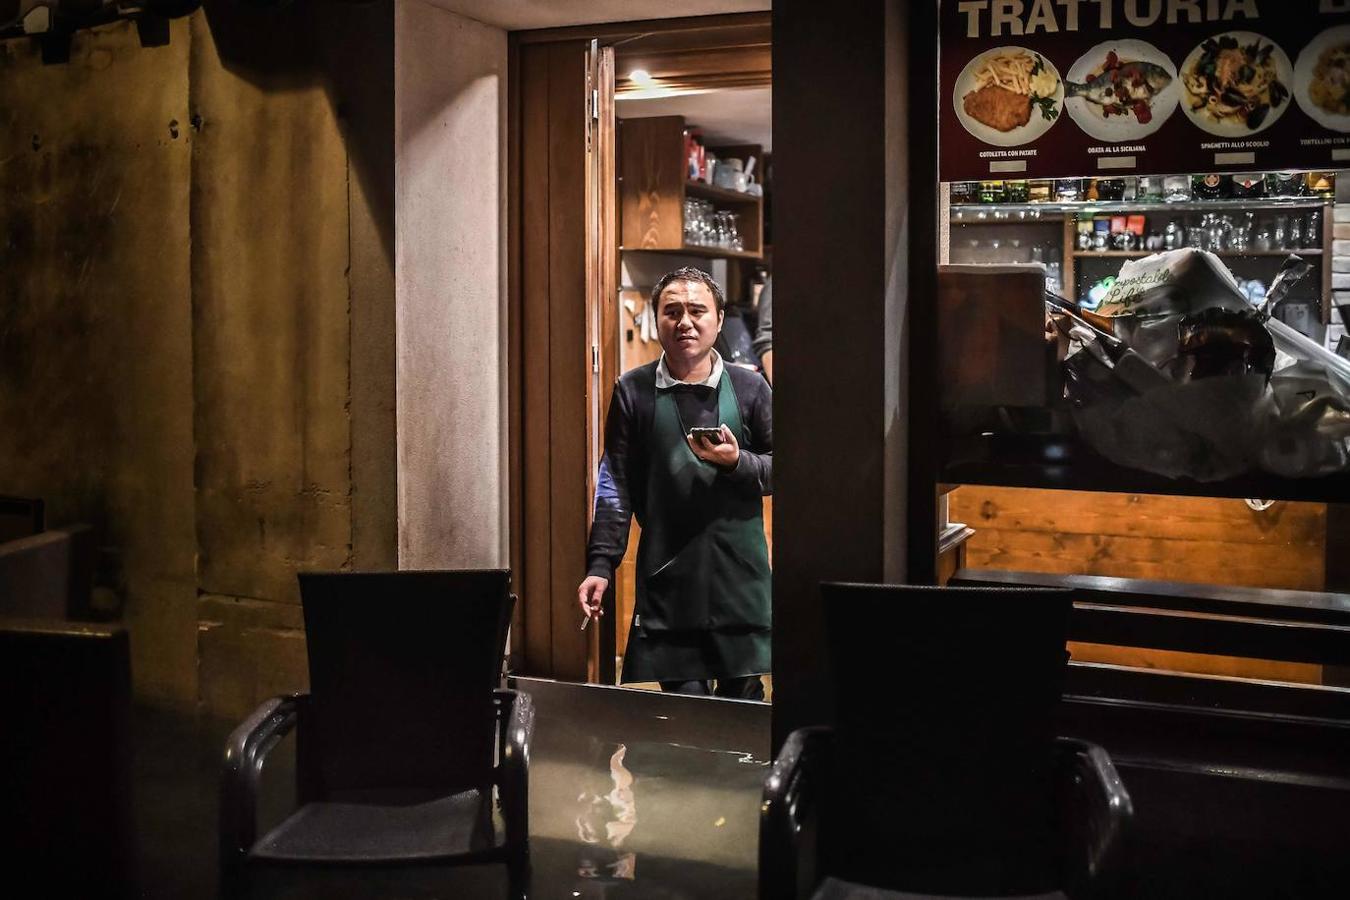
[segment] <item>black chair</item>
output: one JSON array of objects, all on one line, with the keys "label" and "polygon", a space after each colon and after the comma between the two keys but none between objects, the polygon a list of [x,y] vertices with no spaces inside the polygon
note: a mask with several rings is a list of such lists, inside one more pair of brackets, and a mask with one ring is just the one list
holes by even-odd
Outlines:
[{"label": "black chair", "polygon": [[[528,760],[534,712],[528,694],[499,689],[504,646],[514,601],[509,589],[509,571],[301,574],[300,582],[307,637],[310,693],[275,698],[265,703],[229,737],[220,792],[222,882],[227,894],[248,891],[259,868],[314,867],[441,866],[496,862],[507,864],[511,896],[523,897],[528,887]],[[259,839],[256,834],[260,775],[268,752],[295,727],[297,810]],[[502,828],[493,821],[494,793]]]},{"label": "black chair", "polygon": [[0,705],[7,724],[0,746],[0,860],[11,890],[55,897],[131,897],[136,895],[132,817],[131,682],[128,634],[120,628],[72,624],[53,620],[0,619]]},{"label": "black chair", "polygon": [[785,742],[766,782],[761,817],[760,880],[762,900],[944,896],[1078,896],[1090,893],[1107,867],[1131,812],[1130,800],[1105,751],[1096,746],[1054,736],[1067,653],[1064,648],[1070,597],[1068,591],[829,584],[822,586],[836,725],[797,730]]}]

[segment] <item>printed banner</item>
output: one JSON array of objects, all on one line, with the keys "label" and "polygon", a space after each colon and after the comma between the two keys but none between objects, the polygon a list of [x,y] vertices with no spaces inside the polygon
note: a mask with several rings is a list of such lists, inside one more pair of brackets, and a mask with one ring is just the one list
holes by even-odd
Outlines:
[{"label": "printed banner", "polygon": [[941,0],[940,174],[943,181],[1350,168],[1350,0]]}]

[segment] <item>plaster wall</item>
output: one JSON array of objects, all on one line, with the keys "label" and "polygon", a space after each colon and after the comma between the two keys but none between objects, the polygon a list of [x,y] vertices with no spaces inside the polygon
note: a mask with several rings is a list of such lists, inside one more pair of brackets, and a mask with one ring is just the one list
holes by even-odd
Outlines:
[{"label": "plaster wall", "polygon": [[401,568],[494,567],[507,565],[505,284],[504,141],[507,51],[506,32],[416,0],[398,0],[395,12],[396,192],[397,387],[399,564]]}]

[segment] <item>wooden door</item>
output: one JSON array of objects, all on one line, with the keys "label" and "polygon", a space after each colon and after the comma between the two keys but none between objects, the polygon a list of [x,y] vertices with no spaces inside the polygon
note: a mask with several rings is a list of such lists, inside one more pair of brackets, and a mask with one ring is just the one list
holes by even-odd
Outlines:
[{"label": "wooden door", "polygon": [[518,140],[511,142],[509,208],[511,361],[509,365],[512,439],[512,562],[524,633],[515,669],[524,674],[579,681],[589,677],[591,634],[581,632],[575,591],[584,574],[595,442],[591,433],[595,378],[594,324],[590,316],[598,269],[589,261],[595,223],[591,205],[591,41],[571,39],[540,43],[512,42],[511,127]]},{"label": "wooden door", "polygon": [[[595,481],[603,448],[604,416],[609,406],[619,358],[618,249],[614,97],[615,75],[613,46],[600,46],[593,40],[587,55],[588,98],[586,212],[587,310],[588,342],[591,349],[591,375],[588,385],[587,408],[588,464],[587,497],[595,497]],[[587,678],[591,682],[615,683],[616,616],[613,578],[605,604],[605,613],[588,646]],[[588,508],[588,529],[594,510],[593,502]]]}]

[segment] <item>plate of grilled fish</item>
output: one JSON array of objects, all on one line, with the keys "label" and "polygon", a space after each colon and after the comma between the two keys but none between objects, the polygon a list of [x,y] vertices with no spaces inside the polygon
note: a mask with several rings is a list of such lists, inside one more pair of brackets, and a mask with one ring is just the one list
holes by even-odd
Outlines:
[{"label": "plate of grilled fish", "polygon": [[1070,116],[1083,131],[1097,140],[1110,143],[1139,140],[1157,131],[1176,109],[1180,91],[1176,68],[1167,56],[1151,44],[1136,40],[1120,40],[1096,45],[1079,58],[1068,71],[1065,86],[1065,106]]},{"label": "plate of grilled fish", "polygon": [[983,143],[1005,147],[1026,144],[1042,136],[1059,118],[1064,102],[1064,87],[1058,71],[1042,54],[1025,48],[1008,46],[991,49],[976,56],[965,66],[954,85],[953,103],[958,119],[966,130]]}]

